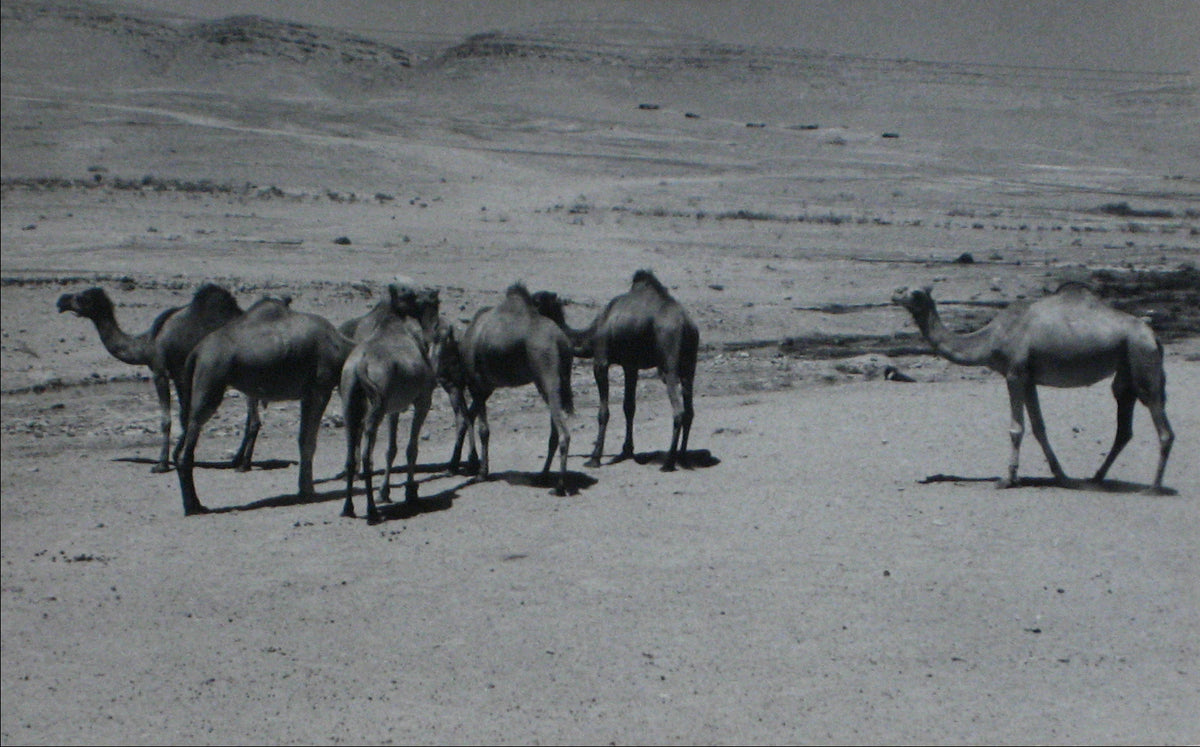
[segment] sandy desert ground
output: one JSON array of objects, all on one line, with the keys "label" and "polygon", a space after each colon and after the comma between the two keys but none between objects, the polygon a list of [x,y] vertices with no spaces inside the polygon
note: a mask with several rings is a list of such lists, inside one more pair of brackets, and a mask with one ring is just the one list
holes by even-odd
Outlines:
[{"label": "sandy desert ground", "polygon": [[[3,3],[2,326],[2,743],[354,743],[1195,743],[1200,740],[1200,595],[1196,586],[1200,508],[1200,281],[1200,98],[1196,76],[892,61],[723,45],[634,24],[555,25],[480,35],[436,50],[407,50],[334,30],[243,17],[210,24],[86,3]],[[212,515],[184,518],[175,474],[150,474],[159,443],[157,406],[147,372],[109,357],[88,321],[54,311],[59,294],[99,285],[113,297],[122,328],[137,333],[208,280],[230,287],[245,308],[263,294],[292,295],[294,307],[340,322],[369,310],[397,274],[440,289],[443,312],[462,324],[516,280],[566,297],[568,322],[581,328],[644,267],[655,270],[702,330],[691,469],[659,471],[672,417],[662,383],[643,376],[636,420],[638,461],[585,468],[598,404],[589,364],[575,363],[570,495],[556,498],[538,479],[549,419],[532,388],[501,391],[491,400],[494,479],[483,483],[446,473],[453,419],[440,393],[421,440],[420,505],[387,505],[380,525],[339,517],[344,436],[337,399],[326,412],[316,458],[317,499],[296,497],[296,403],[268,406],[251,473],[222,468],[241,438],[242,398],[232,393],[200,439],[197,486]],[[1158,448],[1146,409],[1138,406],[1132,440],[1103,484],[1053,485],[1036,441],[1025,438],[1021,488],[994,490],[1007,461],[1008,396],[996,374],[931,357],[906,313],[888,302],[897,285],[931,284],[953,329],[976,329],[1009,300],[1039,297],[1067,279],[1092,282],[1112,303],[1150,320],[1166,346],[1168,413],[1177,436],[1163,495],[1148,495]],[[1107,385],[1042,392],[1051,441],[1071,477],[1091,475],[1111,443],[1116,410]],[[607,452],[618,450],[622,418],[616,398]],[[885,380],[888,362],[915,382]]]}]

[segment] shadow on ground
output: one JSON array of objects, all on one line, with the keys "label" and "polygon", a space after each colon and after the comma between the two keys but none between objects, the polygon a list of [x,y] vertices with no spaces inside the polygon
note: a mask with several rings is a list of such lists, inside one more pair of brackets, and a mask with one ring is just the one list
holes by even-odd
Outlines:
[{"label": "shadow on ground", "polygon": [[[252,461],[251,470],[270,470],[281,469],[296,465],[298,462],[292,460],[276,459]],[[195,468],[208,469],[234,469],[231,459],[222,461],[194,461]],[[144,457],[117,457],[111,461],[153,465],[158,464],[157,460]],[[174,471],[175,465],[170,464],[170,471]]]},{"label": "shadow on ground", "polygon": [[[1013,488],[1057,488],[1074,491],[1124,494],[1141,493],[1154,493],[1152,487],[1148,485],[1116,480],[1106,480],[1099,482],[1088,479],[1071,479],[1061,482],[1052,477],[1020,477],[1018,484]],[[1001,478],[994,476],[989,477],[979,476],[964,476],[938,473],[917,481],[920,484],[930,484],[940,482],[951,482],[958,483],[981,482],[997,483]],[[1178,491],[1172,488],[1164,487],[1159,495],[1168,496],[1178,495]]]}]

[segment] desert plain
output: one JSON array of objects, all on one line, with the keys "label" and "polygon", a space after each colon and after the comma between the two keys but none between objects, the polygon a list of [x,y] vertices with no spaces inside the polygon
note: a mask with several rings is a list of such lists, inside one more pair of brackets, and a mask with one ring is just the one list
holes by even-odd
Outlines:
[{"label": "desert plain", "polygon": [[[406,45],[278,18],[189,19],[113,3],[3,2],[2,208],[1,741],[5,744],[610,743],[1195,744],[1200,738],[1200,593],[1196,582],[1200,481],[1200,282],[1200,89],[1196,74],[934,63],[722,44],[631,21],[487,30],[451,43]],[[317,498],[296,496],[297,403],[269,405],[250,473],[225,467],[241,437],[242,397],[232,392],[200,438],[196,484],[212,515],[184,517],[175,473],[151,474],[161,437],[150,373],[109,356],[89,321],[56,311],[58,295],[98,285],[112,297],[122,329],[137,334],[207,281],[227,286],[245,308],[266,293],[339,323],[369,310],[396,276],[439,289],[443,314],[462,327],[515,281],[563,296],[569,325],[584,327],[640,268],[652,269],[697,322],[701,336],[689,467],[660,472],[672,420],[663,384],[646,371],[639,387],[634,460],[585,468],[596,430],[597,393],[588,361],[575,362],[569,496],[554,496],[538,476],[550,423],[533,387],[500,391],[491,399],[492,480],[446,473],[454,419],[440,392],[421,436],[420,501],[384,506],[381,524],[340,517],[345,431],[337,394],[326,411],[316,456]],[[975,330],[1007,303],[1042,296],[1069,279],[1091,283],[1113,304],[1150,321],[1164,344],[1169,416],[1176,435],[1162,495],[1148,493],[1159,448],[1145,407],[1137,406],[1133,438],[1101,485],[1087,482],[1112,443],[1116,408],[1107,384],[1041,392],[1051,442],[1073,481],[1056,486],[1033,436],[1022,446],[1021,487],[995,490],[1009,453],[1007,392],[999,375],[936,358],[891,296],[897,286],[930,285],[952,329]],[[620,449],[621,373],[615,368],[607,456]]]}]

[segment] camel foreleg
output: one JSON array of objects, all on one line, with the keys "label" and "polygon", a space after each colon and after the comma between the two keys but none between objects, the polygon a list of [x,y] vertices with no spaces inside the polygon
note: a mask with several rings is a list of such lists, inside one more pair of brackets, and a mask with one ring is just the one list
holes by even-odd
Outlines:
[{"label": "camel foreleg", "polygon": [[1065,484],[1068,480],[1066,475],[1050,446],[1046,432],[1044,421],[1040,408],[1040,404],[1035,384],[1030,382],[1027,388],[1025,406],[1029,415],[1032,432],[1042,449],[1052,473],[1059,484]]},{"label": "camel foreleg", "polygon": [[[171,442],[171,431],[172,427],[170,381],[166,374],[154,373],[153,381],[160,409],[160,430],[162,438],[162,443],[158,461],[151,469],[151,473],[164,473],[170,470]],[[178,452],[175,456],[178,462]]]},{"label": "camel foreleg", "polygon": [[1118,373],[1113,383],[1113,392],[1117,406],[1117,423],[1113,443],[1104,461],[1092,478],[1092,482],[1101,482],[1123,449],[1132,438],[1132,422],[1137,398],[1133,389],[1128,385],[1127,378]]},{"label": "camel foreleg", "polygon": [[633,430],[636,411],[636,394],[639,377],[639,370],[634,366],[624,366],[624,388],[623,413],[625,420],[625,431],[624,442],[620,453],[614,461],[618,461],[634,457]]}]

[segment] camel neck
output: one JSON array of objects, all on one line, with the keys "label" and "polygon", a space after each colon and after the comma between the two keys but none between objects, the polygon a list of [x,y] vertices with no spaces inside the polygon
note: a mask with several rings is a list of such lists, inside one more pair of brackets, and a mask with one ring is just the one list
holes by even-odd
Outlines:
[{"label": "camel neck", "polygon": [[150,365],[152,358],[151,347],[145,335],[137,336],[131,336],[124,332],[112,316],[92,319],[103,345],[112,356],[125,363],[136,365]]},{"label": "camel neck", "polygon": [[937,354],[959,365],[973,365],[990,366],[992,362],[993,345],[991,324],[973,332],[962,334],[954,333],[945,326],[935,307],[925,316],[915,318],[923,336],[928,340]]}]

